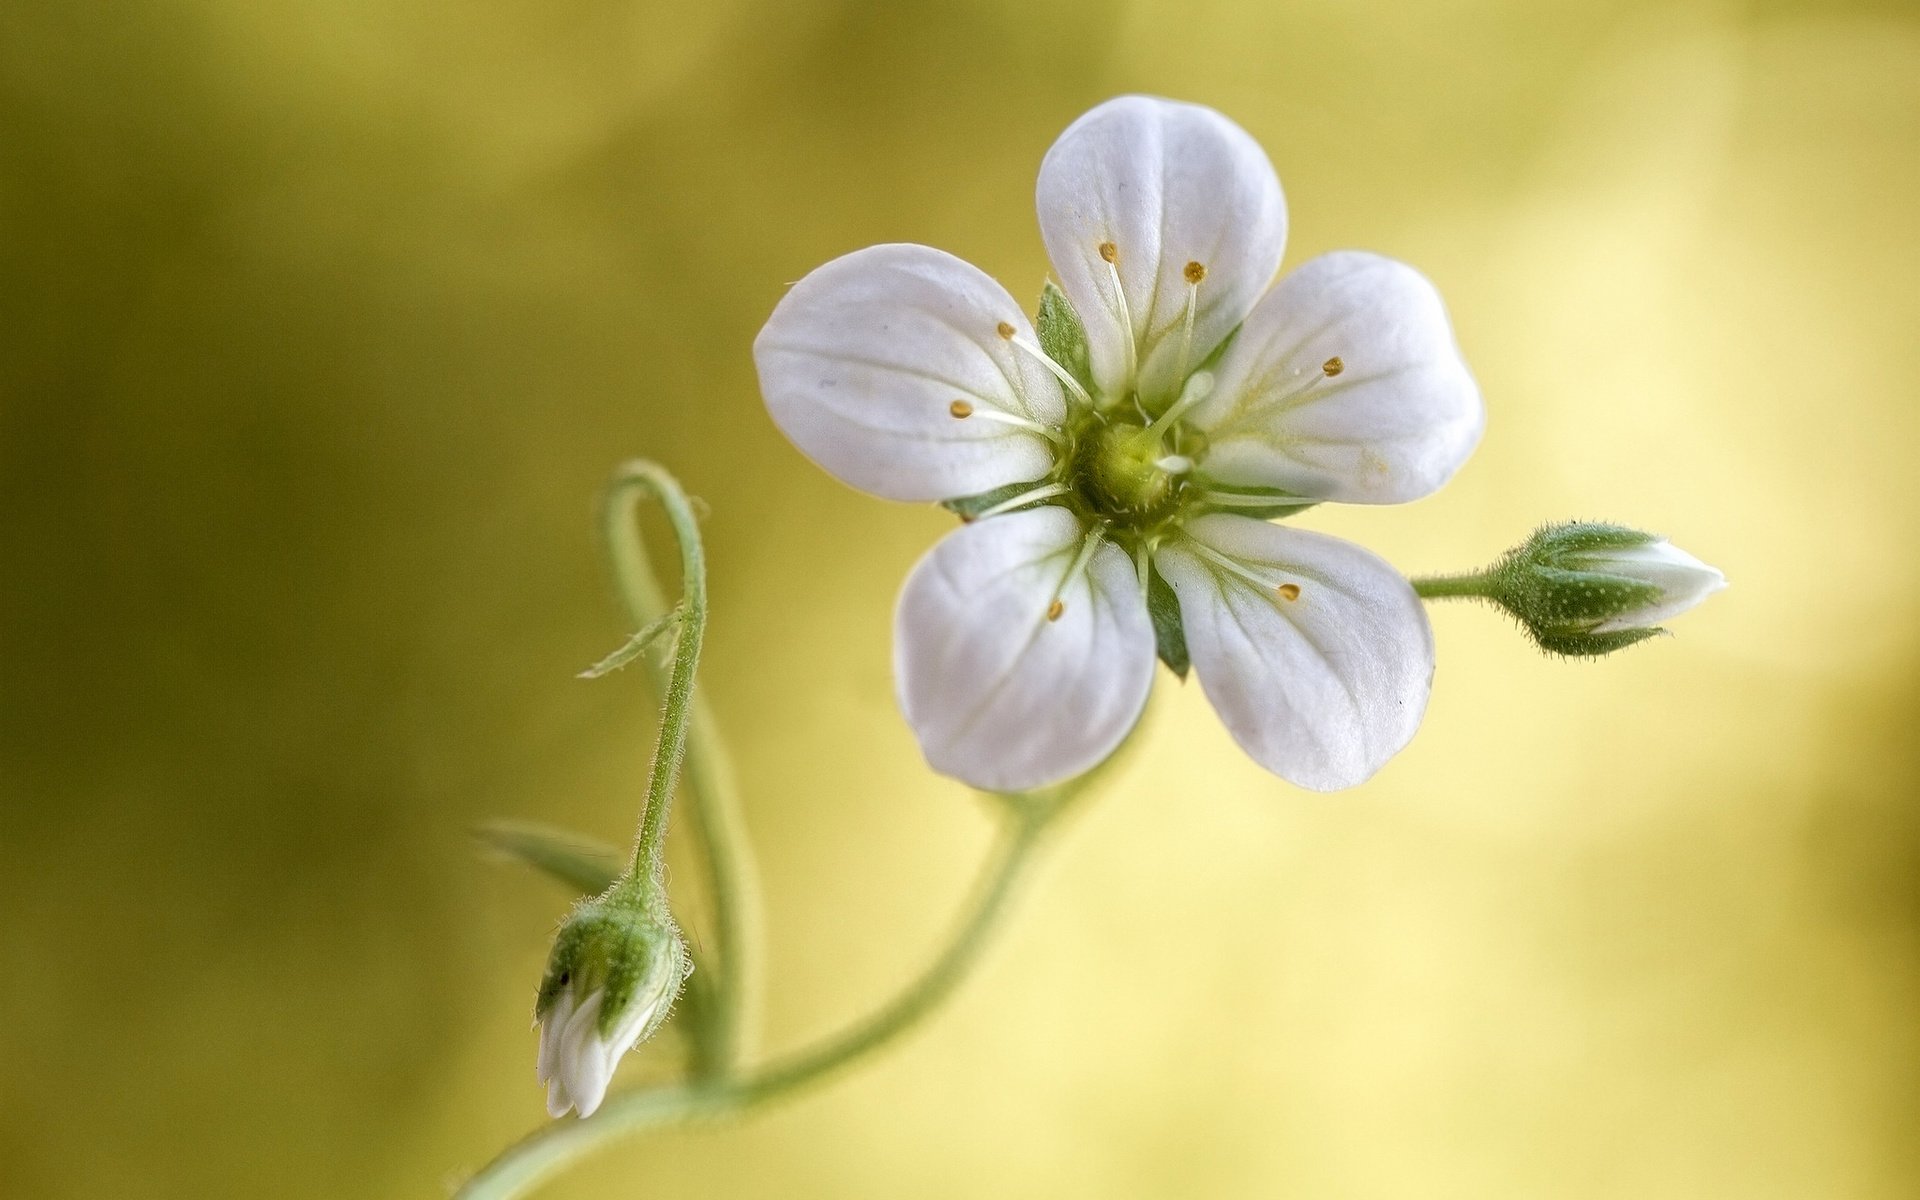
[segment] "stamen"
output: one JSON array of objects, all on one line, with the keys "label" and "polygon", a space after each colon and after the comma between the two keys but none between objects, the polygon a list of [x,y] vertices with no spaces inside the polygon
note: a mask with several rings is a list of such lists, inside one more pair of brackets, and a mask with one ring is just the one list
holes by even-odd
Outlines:
[{"label": "stamen", "polygon": [[949,405],[948,412],[956,419],[976,419],[1005,424],[1037,434],[1058,445],[1064,445],[1066,440],[1062,431],[1021,416],[990,407],[977,408],[965,400],[957,400]]},{"label": "stamen", "polygon": [[1187,284],[1187,295],[1183,320],[1181,348],[1177,378],[1185,379],[1189,367],[1194,323],[1197,309],[1197,298],[1198,284],[1206,278],[1207,268],[1199,261],[1189,261],[1182,272]]},{"label": "stamen", "polygon": [[1343,360],[1338,356],[1334,356],[1323,362],[1321,370],[1326,377],[1333,377],[1338,375],[1346,368]]},{"label": "stamen", "polygon": [[975,514],[973,519],[984,519],[1002,514],[1035,502],[1063,494],[1071,490],[1067,485],[1056,483],[1036,488],[1020,494],[992,506]]},{"label": "stamen", "polygon": [[[1189,538],[1185,544],[1197,553],[1263,592],[1271,591],[1289,600],[1294,599],[1299,591],[1297,585],[1285,584],[1276,586],[1271,580],[1263,578],[1247,567],[1195,539]],[[1287,588],[1293,588],[1294,596],[1287,595]]]},{"label": "stamen", "polygon": [[1215,377],[1209,372],[1198,372],[1189,378],[1175,402],[1145,430],[1145,435],[1157,439],[1175,420],[1204,399],[1211,393]]},{"label": "stamen", "polygon": [[1079,381],[1069,372],[1043,351],[1040,347],[1024,337],[1015,336],[1011,326],[1001,323],[1001,335],[1014,346],[1032,357],[1048,370],[1079,400],[1090,408],[1094,407],[1093,399]]},{"label": "stamen", "polygon": [[1279,585],[1276,590],[1281,599],[1291,602],[1297,601],[1301,593],[1300,587],[1296,584],[1290,582]]},{"label": "stamen", "polygon": [[1048,622],[1057,621],[1066,608],[1060,596],[1080,577],[1098,547],[1104,531],[1096,526],[1088,532],[1075,558],[1055,591],[1046,613]]},{"label": "stamen", "polygon": [[1239,507],[1260,508],[1293,505],[1305,506],[1316,502],[1304,497],[1223,491],[1207,489],[1191,493],[1200,502],[1222,507]]},{"label": "stamen", "polygon": [[1106,263],[1111,286],[1113,290],[1117,312],[1126,335],[1127,367],[1126,377],[1130,388],[1137,374],[1138,366],[1137,350],[1130,312],[1117,267],[1118,249],[1113,242],[1103,242],[1097,247],[1100,258]]}]

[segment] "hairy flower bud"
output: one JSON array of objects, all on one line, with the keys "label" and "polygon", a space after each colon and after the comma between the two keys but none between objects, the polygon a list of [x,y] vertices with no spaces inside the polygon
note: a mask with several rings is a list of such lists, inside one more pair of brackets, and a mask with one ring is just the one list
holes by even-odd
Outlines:
[{"label": "hairy flower bud", "polygon": [[1571,656],[1601,656],[1662,632],[1661,623],[1688,610],[1727,585],[1723,573],[1657,536],[1622,526],[1583,522],[1545,526],[1488,572],[1490,587],[1486,594],[1518,618],[1544,650]]},{"label": "hairy flower bud", "polygon": [[573,1108],[584,1118],[599,1108],[621,1055],[650,1036],[665,1022],[690,966],[686,946],[661,897],[640,905],[619,894],[618,884],[610,893],[582,902],[567,918],[556,938],[534,1010],[540,1033],[538,1077],[546,1085],[548,1114],[558,1118]]}]

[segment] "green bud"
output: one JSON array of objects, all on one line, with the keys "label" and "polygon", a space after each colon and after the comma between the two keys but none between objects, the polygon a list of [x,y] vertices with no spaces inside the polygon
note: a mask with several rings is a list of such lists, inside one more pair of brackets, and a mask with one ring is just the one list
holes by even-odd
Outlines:
[{"label": "green bud", "polygon": [[1578,522],[1544,526],[1487,573],[1485,594],[1513,614],[1545,651],[1571,656],[1600,656],[1662,633],[1661,623],[1693,607],[1725,585],[1725,575],[1655,535],[1617,525]]},{"label": "green bud", "polygon": [[538,1073],[548,1092],[547,1111],[557,1118],[573,1107],[583,1118],[599,1107],[621,1055],[653,1034],[666,1021],[690,966],[688,951],[657,884],[638,896],[622,883],[575,906],[557,934],[534,1009],[541,1033]]}]

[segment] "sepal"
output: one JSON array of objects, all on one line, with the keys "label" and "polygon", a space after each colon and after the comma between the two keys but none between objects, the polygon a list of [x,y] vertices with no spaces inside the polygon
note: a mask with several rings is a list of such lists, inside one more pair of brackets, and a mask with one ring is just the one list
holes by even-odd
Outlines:
[{"label": "sepal", "polygon": [[1053,361],[1067,371],[1090,394],[1094,392],[1089,346],[1084,326],[1063,290],[1049,279],[1043,289],[1035,327],[1039,346]]}]

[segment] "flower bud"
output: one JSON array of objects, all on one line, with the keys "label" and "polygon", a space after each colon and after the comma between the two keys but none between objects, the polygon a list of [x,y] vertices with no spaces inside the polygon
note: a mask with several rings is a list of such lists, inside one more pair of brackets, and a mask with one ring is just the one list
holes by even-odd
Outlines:
[{"label": "flower bud", "polygon": [[548,1114],[558,1118],[572,1108],[585,1118],[600,1106],[621,1054],[652,1035],[665,1021],[691,965],[685,944],[662,899],[652,903],[636,903],[617,886],[605,895],[584,901],[570,914],[557,935],[534,1010],[540,1033],[538,1076],[547,1089]]},{"label": "flower bud", "polygon": [[1626,527],[1595,523],[1569,523],[1544,527],[1489,572],[1489,596],[1519,619],[1545,651],[1573,656],[1601,656],[1663,632],[1659,624],[1690,609],[1726,585],[1724,574],[1659,537]]}]

